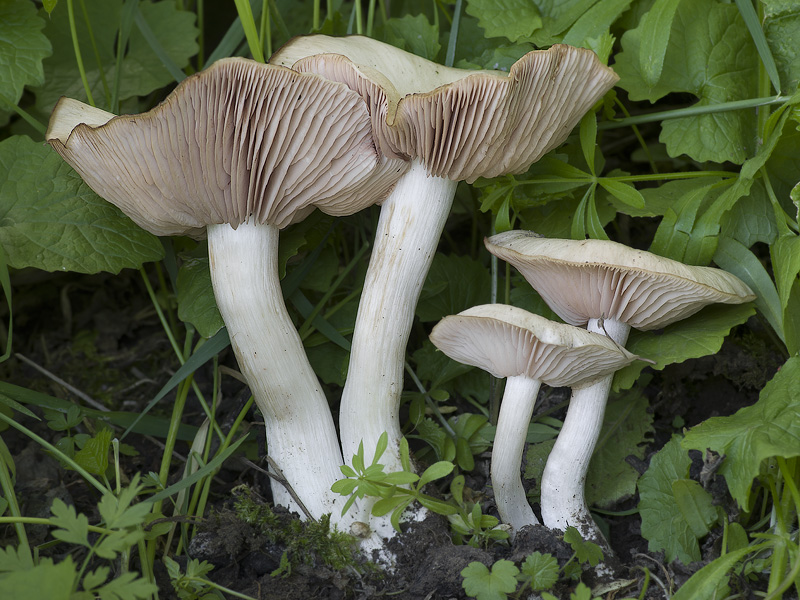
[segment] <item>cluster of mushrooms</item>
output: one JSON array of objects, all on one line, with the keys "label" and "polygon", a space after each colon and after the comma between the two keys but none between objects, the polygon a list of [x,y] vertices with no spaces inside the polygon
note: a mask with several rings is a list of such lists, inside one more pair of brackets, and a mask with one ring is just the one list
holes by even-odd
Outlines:
[{"label": "cluster of mushrooms", "polygon": [[[382,460],[388,472],[401,469],[399,411],[405,351],[418,299],[459,181],[521,172],[564,140],[581,118],[614,84],[618,77],[589,50],[560,45],[526,54],[508,72],[449,69],[369,38],[312,36],[293,39],[264,64],[241,58],[222,59],[182,82],[160,105],[145,114],[118,116],[63,97],[53,111],[46,140],[96,192],[154,235],[207,237],[213,290],[239,365],[265,421],[268,453],[313,518],[327,513],[345,531],[356,521],[370,524],[364,545],[374,546],[393,533],[387,519],[370,515],[371,501],[358,503],[342,517],[343,499],[329,489],[341,476],[340,466],[363,444],[368,454],[385,431],[390,442]],[[575,466],[587,464],[602,416],[611,373],[636,358],[622,349],[628,327],[657,328],[691,313],[707,302],[742,302],[752,297],[745,285],[717,269],[694,270],[641,252],[625,256],[641,274],[632,277],[613,267],[582,268],[599,264],[596,256],[626,251],[607,242],[560,242],[512,232],[491,238],[489,249],[518,267],[569,325],[555,324],[510,306],[477,307],[443,320],[433,331],[433,341],[449,355],[509,378],[494,447],[492,477],[501,517],[515,529],[537,521],[525,498],[519,475],[522,447],[539,383],[574,387],[573,403],[543,480],[543,518],[549,526],[578,525],[586,537],[596,537],[581,493],[585,467],[575,482]],[[375,203],[382,207],[357,317],[337,430],[328,403],[285,306],[280,287],[277,250],[280,230],[306,217],[315,208],[334,216],[350,215]],[[298,508],[283,485],[272,483],[275,503]],[[520,258],[550,244],[557,258],[527,261]],[[679,290],[667,292],[664,271],[678,271]],[[665,294],[675,299],[667,308],[643,309]],[[602,291],[607,283],[619,287],[619,298]],[[574,279],[567,264],[578,265]],[[572,327],[588,323],[589,332]]]}]

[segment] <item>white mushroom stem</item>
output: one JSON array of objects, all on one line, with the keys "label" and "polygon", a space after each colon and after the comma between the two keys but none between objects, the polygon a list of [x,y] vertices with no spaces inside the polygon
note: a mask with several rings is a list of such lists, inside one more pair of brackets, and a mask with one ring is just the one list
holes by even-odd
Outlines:
[{"label": "white mushroom stem", "polygon": [[409,172],[404,175],[382,205],[373,248],[361,298],[353,335],[349,369],[340,407],[340,427],[343,455],[349,464],[363,439],[366,458],[369,463],[381,433],[388,432],[388,447],[381,461],[389,472],[400,470],[399,445],[401,438],[398,413],[404,378],[405,353],[418,299],[432,261],[443,228],[451,207],[457,183],[445,178],[429,176],[420,161],[414,161]]},{"label": "white mushroom stem", "polygon": [[500,410],[492,453],[491,470],[492,484],[498,511],[502,521],[512,527],[512,535],[525,526],[539,523],[527,499],[521,478],[520,467],[527,433],[540,385],[540,381],[526,376],[514,376],[507,379]]},{"label": "white mushroom stem", "polygon": [[[569,526],[575,527],[584,539],[607,545],[586,504],[584,488],[588,467],[602,427],[608,395],[613,378],[613,373],[584,387],[573,389],[565,421],[547,461],[541,483],[541,506],[543,523],[550,528],[564,531]],[[588,331],[608,336],[621,347],[626,343],[630,326],[619,321],[590,319],[587,326]]]},{"label": "white mushroom stem", "polygon": [[[278,249],[279,231],[276,226],[243,223],[235,230],[228,224],[207,226],[211,277],[217,303],[227,328],[239,366],[264,417],[266,429],[267,451],[314,518],[333,511],[334,520],[339,514],[333,503],[339,498],[330,491],[331,484],[342,477],[339,467],[342,461],[330,408],[307,358],[297,331],[287,312],[281,291],[278,272]],[[283,486],[273,481],[272,487],[275,503],[298,510]]]}]

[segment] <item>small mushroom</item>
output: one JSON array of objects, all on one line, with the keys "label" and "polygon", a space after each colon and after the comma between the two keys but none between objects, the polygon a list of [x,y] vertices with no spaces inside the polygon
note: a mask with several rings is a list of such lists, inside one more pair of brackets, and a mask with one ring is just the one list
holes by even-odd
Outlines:
[{"label": "small mushroom", "polygon": [[[278,274],[278,242],[280,229],[307,216],[316,206],[332,215],[348,215],[382,198],[408,166],[402,161],[383,158],[375,150],[367,108],[360,96],[343,85],[316,76],[238,58],[218,60],[210,68],[184,80],[164,102],[147,113],[117,117],[66,98],[53,110],[47,140],[99,195],[119,207],[139,225],[157,235],[207,236],[213,289],[237,359],[265,420],[269,454],[314,517],[333,511],[332,483],[340,478],[341,455],[330,408],[307,359],[302,344],[284,304]],[[287,492],[280,485],[272,484],[275,503],[293,506]]]},{"label": "small mushroom", "polygon": [[[556,314],[569,324],[587,327],[588,331],[607,335],[620,346],[625,345],[631,327],[643,330],[658,329],[692,315],[710,303],[738,304],[755,299],[751,290],[735,276],[716,268],[687,265],[611,241],[546,239],[524,231],[510,231],[487,238],[486,246],[490,252],[516,267]],[[569,526],[575,526],[585,539],[605,543],[589,512],[585,500],[584,485],[590,459],[600,432],[608,394],[613,377],[613,373],[591,385],[574,391],[563,427],[547,462],[543,476],[541,501],[543,522],[549,527],[564,530]]]},{"label": "small mushroom", "polygon": [[383,459],[388,471],[401,469],[399,408],[404,379],[404,357],[418,299],[460,180],[472,182],[478,178],[523,172],[543,155],[563,142],[582,116],[619,78],[590,51],[563,45],[528,53],[507,72],[459,70],[436,64],[386,44],[362,37],[334,38],[318,35],[292,39],[271,58],[271,62],[341,81],[362,95],[370,109],[375,139],[383,156],[409,159],[413,164],[383,203],[354,330],[349,370],[341,402],[340,425],[344,457],[353,456],[362,440],[366,448],[374,448],[382,432],[388,432],[389,445]]},{"label": "small mushroom", "polygon": [[540,384],[578,388],[588,386],[594,381],[634,361],[637,357],[620,348],[608,338],[568,325],[556,323],[517,307],[495,304],[477,306],[443,319],[433,328],[430,339],[437,347],[454,360],[484,369],[496,377],[507,379],[496,430],[491,465],[492,484],[499,513],[503,521],[512,526],[512,534],[524,526],[539,523],[526,499],[520,475],[520,468],[524,444]]}]

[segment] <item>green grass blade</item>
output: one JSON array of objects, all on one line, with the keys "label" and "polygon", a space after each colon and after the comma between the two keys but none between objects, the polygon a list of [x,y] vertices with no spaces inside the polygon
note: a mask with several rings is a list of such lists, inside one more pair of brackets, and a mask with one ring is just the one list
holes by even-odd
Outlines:
[{"label": "green grass blade", "polygon": [[780,92],[781,86],[776,64],[752,2],[752,0],[736,0],[736,4],[743,19],[751,35],[765,69],[773,86],[776,91]]},{"label": "green grass blade", "polygon": [[126,429],[119,439],[123,440],[145,414],[146,414],[168,393],[187,377],[203,365],[231,343],[226,329],[222,329],[198,349],[176,372],[149,403],[137,418]]},{"label": "green grass blade", "polygon": [[175,80],[176,82],[180,82],[187,77],[181,69],[172,59],[163,47],[158,39],[144,18],[137,4],[135,11],[134,20],[140,32],[156,55]]},{"label": "green grass blade", "polygon": [[261,62],[265,62],[261,46],[259,42],[259,35],[255,23],[253,11],[248,0],[234,0],[241,24],[250,49],[251,54],[256,61]]}]

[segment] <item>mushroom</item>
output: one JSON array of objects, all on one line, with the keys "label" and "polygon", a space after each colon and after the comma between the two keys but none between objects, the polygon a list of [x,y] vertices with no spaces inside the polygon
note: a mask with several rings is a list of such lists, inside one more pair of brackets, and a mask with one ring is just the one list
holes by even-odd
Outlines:
[{"label": "mushroom", "polygon": [[383,204],[353,334],[350,365],[340,407],[340,427],[344,457],[349,460],[363,440],[365,448],[375,448],[381,433],[388,432],[389,444],[382,460],[388,471],[401,469],[399,407],[403,386],[404,358],[416,305],[459,181],[523,172],[544,154],[562,143],[582,116],[619,78],[589,50],[562,45],[528,53],[510,68],[510,72],[460,70],[436,64],[386,44],[364,37],[334,38],[316,35],[292,39],[270,59],[272,63],[312,72],[346,84],[361,94],[370,108],[375,140],[384,156],[405,158],[413,164]]},{"label": "mushroom", "polygon": [[[307,216],[315,206],[332,215],[348,215],[382,198],[408,166],[402,161],[380,157],[374,147],[367,108],[360,96],[343,85],[315,76],[239,58],[218,60],[210,68],[184,80],[164,102],[147,113],[118,117],[63,97],[54,110],[46,138],[96,193],[120,208],[138,224],[156,235],[207,236],[213,289],[239,364],[264,417],[269,453],[313,517],[332,512],[335,497],[329,488],[340,476],[341,456],[331,411],[283,301],[278,274],[278,242],[280,229]],[[272,484],[275,503],[293,506],[284,487]]]},{"label": "mushroom", "polygon": [[[525,231],[510,231],[487,238],[485,243],[490,252],[516,267],[556,314],[571,325],[584,326],[591,332],[605,334],[621,347],[625,345],[631,326],[644,331],[657,329],[690,316],[711,303],[741,304],[755,298],[751,290],[735,276],[716,268],[688,265],[609,241],[547,239]],[[603,543],[604,539],[589,513],[584,494],[584,485],[590,459],[600,432],[608,394],[613,377],[613,373],[591,385],[574,391],[563,427],[547,461],[541,484],[541,502],[543,522],[547,527],[563,530],[568,526],[575,526],[585,539]]]},{"label": "mushroom", "polygon": [[512,534],[524,526],[538,523],[525,494],[520,475],[520,468],[524,444],[539,388],[542,382],[552,386],[580,388],[590,386],[592,382],[632,362],[637,358],[607,338],[570,325],[560,324],[512,306],[494,304],[473,307],[456,315],[445,317],[433,328],[430,338],[434,345],[454,360],[484,369],[496,377],[508,377],[500,410],[492,453],[491,474],[496,503],[502,520],[512,527]]}]

